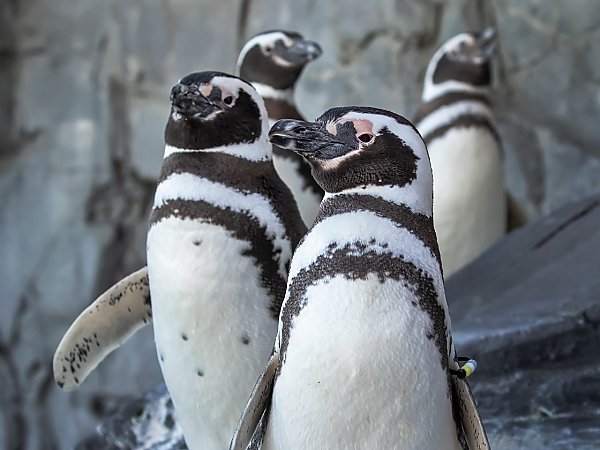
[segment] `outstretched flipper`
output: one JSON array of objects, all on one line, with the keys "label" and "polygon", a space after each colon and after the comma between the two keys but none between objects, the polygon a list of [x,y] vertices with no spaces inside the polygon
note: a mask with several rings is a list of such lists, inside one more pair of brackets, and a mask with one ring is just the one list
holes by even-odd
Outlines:
[{"label": "outstretched flipper", "polygon": [[[243,412],[231,442],[230,446],[230,450],[246,450],[251,442],[253,444],[250,449],[258,446],[262,440],[262,436],[256,436],[254,432],[263,433],[266,428],[266,422],[268,418],[266,413],[270,405],[274,384],[275,374],[279,365],[279,353],[275,351],[270,358],[265,369],[258,380]],[[263,420],[262,427],[258,426],[261,419]]]},{"label": "outstretched flipper", "polygon": [[469,386],[466,380],[452,375],[453,399],[457,404],[461,422],[469,450],[490,450],[490,445],[480,416]]},{"label": "outstretched flipper", "polygon": [[81,313],[69,328],[59,344],[53,359],[53,368],[55,381],[62,388],[67,391],[75,389],[103,359],[138,330],[151,322],[152,316],[147,268],[145,267],[121,280],[106,291]]}]

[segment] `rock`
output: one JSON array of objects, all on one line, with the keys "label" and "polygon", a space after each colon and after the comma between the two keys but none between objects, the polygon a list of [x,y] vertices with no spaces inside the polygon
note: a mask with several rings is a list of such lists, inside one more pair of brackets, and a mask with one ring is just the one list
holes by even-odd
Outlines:
[{"label": "rock", "polygon": [[120,400],[137,397],[161,381],[150,329],[143,331],[103,363],[77,391],[65,394],[52,383],[51,358],[59,340],[73,319],[105,288],[145,263],[144,245],[148,212],[162,155],[162,136],[170,87],[183,74],[203,69],[232,71],[240,43],[255,32],[279,27],[296,29],[323,44],[324,56],[308,67],[297,92],[300,109],[310,118],[335,105],[364,104],[389,108],[409,116],[416,110],[426,63],[438,45],[459,31],[497,25],[500,38],[495,99],[505,146],[508,187],[532,218],[597,191],[600,166],[600,82],[598,16],[600,5],[597,1],[545,2],[538,0],[432,0],[417,2],[406,0],[319,2],[312,0],[177,1],[167,0],[84,2],[73,0],[5,0],[0,3],[0,171],[0,244],[0,284],[3,288],[0,316],[0,442],[1,448],[71,448],[92,431],[96,423],[114,412]]},{"label": "rock", "polygon": [[[600,252],[600,195],[567,207],[511,234],[447,282],[447,292],[453,323],[455,344],[459,354],[476,358],[479,364],[471,385],[494,450],[512,450],[523,447],[531,450],[596,449],[600,439],[600,351]],[[175,417],[163,385],[140,401],[129,404],[109,422],[102,423],[98,432],[81,450],[99,450],[119,443],[117,448],[168,450],[181,447],[181,433],[178,428],[165,426],[166,419]]]},{"label": "rock", "polygon": [[600,313],[600,195],[567,207],[511,234],[447,282],[447,294],[455,331],[454,337],[459,354],[475,357],[480,365],[471,383],[494,450],[531,449],[597,449],[600,436]]},{"label": "rock", "polygon": [[96,434],[83,441],[77,446],[75,450],[98,450],[102,449],[119,450],[172,450],[187,449],[181,430],[177,424],[175,418],[173,405],[165,386],[162,384],[155,389],[150,391],[142,398],[124,405],[119,412],[99,426]]},{"label": "rock", "polygon": [[506,179],[508,188],[532,219],[547,214],[568,203],[597,193],[600,187],[596,177],[600,166],[600,129],[597,125],[600,114],[600,67],[594,63],[600,55],[600,26],[594,19],[600,12],[600,3],[593,0],[573,2],[545,2],[538,0],[436,0],[416,2],[404,0],[383,0],[374,5],[368,2],[324,3],[317,6],[310,1],[281,1],[274,10],[271,0],[252,0],[245,23],[249,34],[273,27],[295,28],[323,45],[323,57],[307,68],[297,93],[299,108],[307,117],[314,118],[329,107],[353,104],[378,106],[412,116],[419,101],[425,69],[430,57],[440,44],[459,31],[481,29],[489,25],[496,26],[499,34],[499,49],[495,63],[495,86],[493,98],[506,156]]}]

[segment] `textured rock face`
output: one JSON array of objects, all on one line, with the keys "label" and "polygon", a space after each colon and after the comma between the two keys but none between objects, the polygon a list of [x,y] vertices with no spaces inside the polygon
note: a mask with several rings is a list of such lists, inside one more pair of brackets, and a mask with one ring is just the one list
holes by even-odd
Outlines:
[{"label": "textured rock face", "polygon": [[144,243],[147,215],[162,154],[162,137],[170,85],[185,73],[202,69],[232,70],[240,41],[255,32],[278,27],[295,29],[322,43],[325,56],[308,68],[297,93],[300,109],[313,118],[332,105],[365,104],[389,108],[409,116],[415,111],[427,60],[439,44],[456,32],[495,24],[499,28],[500,44],[496,98],[500,128],[505,138],[508,187],[534,216],[597,190],[600,168],[599,79],[600,34],[595,20],[600,12],[598,1],[546,2],[539,0],[469,1],[465,0],[317,2],[312,0],[179,1],[167,0],[84,2],[72,0],[6,0],[0,3],[0,197],[4,203],[0,220],[0,282],[3,287],[0,320],[0,448],[71,448],[126,397],[139,395],[161,381],[149,328],[108,359],[76,393],[63,393],[52,383],[51,358],[58,341],[72,320],[102,289],[145,263]]},{"label": "textured rock face", "polygon": [[184,441],[182,432],[176,421],[173,404],[163,383],[158,387],[148,392],[141,398],[123,405],[119,412],[104,422],[98,427],[97,432],[77,445],[76,450],[163,450],[178,450],[187,448]]},{"label": "textured rock face", "polygon": [[574,2],[546,2],[542,0],[436,0],[416,2],[409,0],[386,0],[375,2],[285,2],[274,12],[271,0],[253,0],[248,20],[248,31],[255,32],[272,25],[296,28],[323,44],[324,56],[308,69],[298,92],[299,107],[309,117],[315,117],[328,107],[344,104],[367,104],[391,109],[410,116],[414,114],[421,91],[422,78],[429,58],[441,43],[458,32],[494,25],[499,31],[499,50],[495,64],[496,84],[494,94],[498,123],[504,141],[508,188],[523,205],[531,217],[550,212],[572,200],[593,194],[600,189],[597,173],[600,169],[600,129],[597,125],[600,114],[600,68],[595,64],[600,54],[600,33],[596,19],[600,13],[600,3],[590,0]]},{"label": "textured rock face", "polygon": [[514,233],[448,281],[447,290],[458,352],[476,357],[480,366],[471,384],[496,450],[525,449],[596,449],[600,440],[600,306],[600,195],[566,208]]},{"label": "textured rock face", "polygon": [[[600,441],[600,354],[600,302],[600,195],[568,207],[512,234],[450,280],[447,289],[453,322],[455,344],[460,355],[475,357],[480,365],[471,383],[493,450],[529,449],[534,450],[596,450]],[[174,413],[166,391],[161,387],[147,394],[145,398],[127,405],[109,421],[102,424],[98,432],[79,446],[78,450],[97,450],[106,448],[168,450],[182,448],[181,432],[173,423]]]}]

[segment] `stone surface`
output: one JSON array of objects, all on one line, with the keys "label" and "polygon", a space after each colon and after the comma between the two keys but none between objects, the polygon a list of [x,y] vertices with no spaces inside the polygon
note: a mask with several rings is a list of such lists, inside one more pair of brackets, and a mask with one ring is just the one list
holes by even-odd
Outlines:
[{"label": "stone surface", "polygon": [[69,448],[91,432],[98,421],[112,413],[123,398],[139,396],[160,381],[150,329],[145,330],[99,367],[78,391],[66,394],[52,384],[51,361],[53,350],[71,321],[94,297],[112,283],[145,263],[144,243],[149,205],[161,159],[163,130],[170,85],[182,75],[197,69],[233,70],[237,49],[246,37],[265,28],[294,28],[321,42],[325,55],[307,69],[297,93],[299,105],[309,118],[317,116],[327,107],[350,103],[387,107],[409,116],[415,111],[426,63],[437,46],[453,33],[492,24],[499,28],[500,39],[495,100],[506,149],[507,182],[511,191],[533,217],[599,190],[598,174],[600,169],[600,66],[599,3],[595,0],[556,2],[537,0],[382,0],[377,2],[296,0],[193,1],[189,0],[109,0],[104,2],[67,0],[4,0],[0,5],[0,193],[3,209],[0,219],[0,282],[4,290],[0,310],[0,377],[0,448]]},{"label": "stone surface", "polygon": [[184,441],[182,432],[176,422],[174,408],[165,386],[162,384],[150,391],[143,397],[122,406],[119,412],[98,426],[96,433],[77,445],[76,450],[178,450],[187,448]]},{"label": "stone surface", "polygon": [[475,357],[480,365],[471,383],[495,450],[528,449],[597,449],[600,439],[600,307],[600,195],[566,208],[510,235],[448,281],[447,290],[458,353]]},{"label": "stone surface", "polygon": [[[565,208],[512,234],[448,281],[447,292],[453,323],[455,344],[459,354],[476,358],[480,366],[470,382],[494,450],[587,450],[598,449],[600,434],[600,284],[600,195]],[[82,444],[77,450],[124,449],[168,450],[182,448],[181,432],[173,423],[174,413],[164,386],[150,393],[143,399],[126,406],[109,421],[102,424],[97,433]]]}]

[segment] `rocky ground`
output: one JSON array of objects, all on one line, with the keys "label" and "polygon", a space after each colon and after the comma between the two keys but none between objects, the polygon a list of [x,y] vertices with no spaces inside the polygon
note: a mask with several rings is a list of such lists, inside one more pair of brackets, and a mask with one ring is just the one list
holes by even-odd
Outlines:
[{"label": "rocky ground", "polygon": [[[600,439],[600,279],[600,195],[570,206],[512,234],[468,267],[450,279],[446,286],[453,319],[454,337],[459,354],[476,358],[480,367],[470,380],[493,450],[597,450]],[[99,427],[97,433],[79,445],[78,450],[123,449],[169,450],[184,448],[180,429],[175,424],[172,405],[163,384],[139,400],[126,405],[121,411]]]},{"label": "rocky ground", "polygon": [[[295,29],[323,44],[324,56],[307,69],[297,93],[300,109],[313,118],[331,105],[366,104],[392,109],[411,117],[416,108],[426,63],[438,45],[456,32],[496,25],[500,36],[495,94],[498,122],[504,139],[507,186],[532,218],[597,191],[600,168],[600,66],[600,2],[593,0],[561,1],[521,0],[399,0],[324,2],[313,0],[165,0],[84,2],[73,0],[5,0],[0,3],[0,196],[3,208],[0,217],[0,282],[3,286],[0,319],[0,448],[30,450],[71,448],[113,412],[125,398],[135,398],[159,383],[160,377],[150,330],[144,330],[102,364],[78,391],[66,394],[52,382],[51,360],[54,349],[71,321],[106,287],[145,263],[144,244],[149,205],[162,156],[162,136],[170,85],[185,73],[202,69],[232,70],[238,47],[251,33],[279,27]],[[586,266],[580,276],[589,277],[593,267]]]},{"label": "rocky ground", "polygon": [[473,264],[449,280],[447,289],[459,353],[475,356],[480,366],[471,383],[495,450],[526,449],[566,449],[597,450],[600,439],[600,195],[563,209],[506,238]]}]

